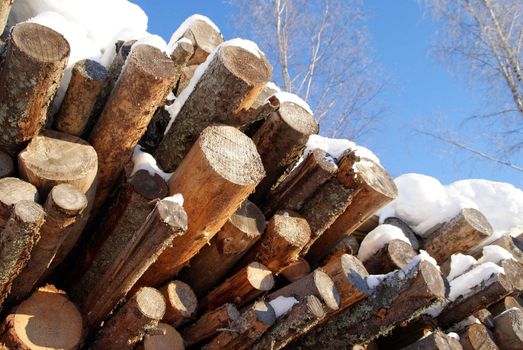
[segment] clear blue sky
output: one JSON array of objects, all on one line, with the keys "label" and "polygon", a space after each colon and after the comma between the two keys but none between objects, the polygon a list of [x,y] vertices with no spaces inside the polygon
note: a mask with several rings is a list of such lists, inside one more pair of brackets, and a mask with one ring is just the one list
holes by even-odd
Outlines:
[{"label": "clear blue sky", "polygon": [[[481,110],[486,105],[480,93],[472,91],[465,81],[452,75],[431,56],[429,49],[437,25],[428,18],[415,0],[364,0],[365,7],[370,17],[368,24],[375,56],[392,82],[387,93],[382,97],[389,108],[379,129],[361,142],[375,152],[393,177],[409,172],[418,172],[436,177],[444,184],[464,178],[481,178],[512,183],[518,187],[523,188],[523,174],[486,161],[476,159],[468,154],[441,144],[437,141],[415,133],[412,127],[435,115],[441,116],[449,125],[458,126],[463,118]],[[160,35],[167,40],[185,18],[196,13],[206,15],[217,24],[226,39],[238,36],[231,23],[235,15],[232,8],[220,0],[191,1],[179,0],[130,0],[141,6],[149,17],[149,32]],[[481,141],[484,130],[466,124],[468,135]],[[523,164],[523,156],[513,162]]]}]

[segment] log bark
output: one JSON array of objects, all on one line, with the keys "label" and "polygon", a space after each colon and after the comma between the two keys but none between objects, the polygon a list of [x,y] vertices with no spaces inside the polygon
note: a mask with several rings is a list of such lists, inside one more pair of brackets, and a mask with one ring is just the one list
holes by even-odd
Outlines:
[{"label": "log bark", "polygon": [[494,318],[494,333],[496,342],[502,350],[517,350],[523,348],[523,310],[516,308],[507,311],[499,315]]},{"label": "log bark", "polygon": [[300,257],[298,259],[288,265],[284,267],[280,270],[280,275],[284,276],[288,281],[293,282],[307,275],[311,272],[311,268],[308,262],[304,258]]},{"label": "log bark", "polygon": [[337,169],[336,165],[326,159],[326,152],[320,149],[315,149],[295,168],[289,174],[277,187],[270,191],[265,202],[264,208],[264,213],[271,214],[277,210],[292,210],[299,211],[307,200],[328,180],[333,176]]},{"label": "log bark", "polygon": [[174,277],[203,246],[208,243],[254,189],[264,175],[263,166],[252,141],[237,129],[227,126],[211,126],[203,132],[176,172],[170,177],[169,186],[170,194],[181,193],[185,200],[185,209],[189,217],[188,232],[183,236],[176,239],[173,247],[166,250],[142,278],[140,285],[159,285]]},{"label": "log bark", "polygon": [[304,277],[294,282],[267,295],[266,300],[273,300],[280,296],[289,297],[294,297],[299,301],[310,295],[313,295],[317,297],[327,306],[329,311],[336,310],[340,307],[340,294],[333,281],[326,273],[319,269],[316,270]]},{"label": "log bark", "polygon": [[466,253],[492,234],[492,227],[488,221],[482,213],[475,209],[470,208],[466,208],[461,210],[459,214],[434,232],[423,242],[424,249],[439,263],[443,262],[455,253]]},{"label": "log bark", "polygon": [[282,349],[293,341],[309,331],[313,325],[314,325],[326,316],[325,308],[317,297],[310,295],[297,304],[281,319],[272,327],[256,342],[252,348],[254,350],[277,350]]},{"label": "log bark", "polygon": [[458,340],[450,337],[446,334],[440,330],[436,330],[429,335],[408,346],[401,348],[401,350],[462,350],[462,346]]},{"label": "log bark", "polygon": [[418,238],[418,237],[409,225],[399,218],[395,217],[389,217],[384,220],[383,224],[389,224],[397,227],[402,230],[402,231],[405,235],[411,244],[411,245],[414,250],[419,250],[420,248],[420,244]]},{"label": "log bark", "polygon": [[227,303],[232,303],[238,306],[242,306],[253,300],[265,292],[271,290],[274,286],[274,279],[271,270],[257,262],[252,262],[240,270],[229,278],[222,284],[213,290],[201,301],[199,306],[201,310],[209,311]]},{"label": "log bark", "polygon": [[282,268],[297,260],[301,251],[311,237],[311,232],[308,224],[306,220],[295,212],[277,212],[268,222],[265,232],[261,238],[241,260],[238,266],[244,266],[248,263],[254,261],[260,262],[276,274],[278,274]]},{"label": "log bark", "polygon": [[232,268],[238,261],[258,240],[264,231],[266,226],[265,219],[263,214],[254,203],[246,200],[227,221],[217,234],[211,239],[210,244],[205,246],[190,262],[189,266],[181,272],[180,279],[186,282],[191,286],[198,297],[201,298],[212,288],[224,280],[224,279]]},{"label": "log bark", "polygon": [[40,228],[44,222],[45,213],[40,205],[31,201],[22,200],[14,205],[11,216],[0,235],[0,274],[0,309],[11,290],[12,284],[15,279],[26,265],[30,258],[31,250],[38,241],[40,237]]},{"label": "log bark", "polygon": [[0,2],[0,35],[2,35],[5,29],[11,8],[12,4],[13,4],[14,0],[4,0]]},{"label": "log bark", "polygon": [[0,228],[4,228],[11,215],[12,207],[21,201],[37,201],[39,196],[36,187],[29,183],[14,177],[8,177],[0,179]]},{"label": "log bark", "polygon": [[159,49],[146,45],[140,45],[133,48],[126,61],[119,78],[89,138],[90,142],[98,153],[99,161],[99,183],[94,203],[95,210],[101,206],[107,198],[125,164],[131,156],[135,147],[142,136],[154,112],[163,101],[175,83],[176,68],[173,62],[164,55]]},{"label": "log bark", "polygon": [[13,175],[15,171],[15,166],[11,157],[8,153],[1,151],[0,152],[0,179],[3,178],[13,176]]},{"label": "log bark", "polygon": [[521,298],[512,296],[508,296],[498,302],[492,305],[488,308],[492,315],[496,316],[505,311],[512,308],[518,308],[523,309]]},{"label": "log bark", "polygon": [[48,195],[44,208],[46,216],[45,222],[40,229],[40,238],[34,247],[31,252],[31,258],[26,266],[14,281],[12,289],[13,299],[21,300],[26,298],[38,284],[50,267],[51,263],[67,233],[67,228],[73,225],[76,220],[81,213],[87,206],[87,198],[81,191],[72,185],[66,184],[61,184],[54,187]]},{"label": "log bark", "polygon": [[394,274],[377,287],[372,295],[344,311],[338,314],[319,327],[310,332],[289,347],[292,349],[344,349],[350,345],[368,342],[387,333],[397,325],[417,317],[435,302],[442,301],[445,296],[445,285],[442,277],[438,270],[431,264],[422,260],[408,271],[401,271]]},{"label": "log bark", "polygon": [[204,62],[209,55],[219,44],[223,42],[223,38],[219,31],[218,31],[207,22],[200,20],[194,20],[189,25],[186,31],[181,35],[180,39],[185,38],[190,40],[194,48],[194,52],[188,63],[189,65],[200,64]]},{"label": "log bark", "polygon": [[206,350],[228,349],[233,350],[246,350],[251,348],[255,341],[261,337],[276,321],[276,317],[273,309],[267,302],[259,301],[242,314],[240,318],[232,323],[230,328],[222,330],[211,342],[202,348]]},{"label": "log bark", "polygon": [[190,286],[181,281],[172,281],[162,288],[160,290],[166,301],[166,311],[162,321],[171,325],[176,328],[188,321],[195,313],[197,308],[198,302],[196,296]]},{"label": "log bark", "polygon": [[82,348],[85,332],[83,318],[76,306],[68,299],[66,294],[50,285],[40,288],[27,299],[15,308],[7,317],[1,326],[2,330],[0,340],[10,349],[24,350],[49,349],[69,349],[74,350]]},{"label": "log bark", "polygon": [[64,133],[80,137],[83,134],[94,111],[96,102],[104,87],[107,77],[107,71],[104,66],[95,61],[89,59],[85,59],[77,62],[73,67],[70,81],[66,93],[59,110],[54,123],[54,129]]},{"label": "log bark", "polygon": [[49,28],[35,23],[18,23],[12,30],[5,59],[0,74],[0,103],[3,107],[0,113],[0,124],[2,131],[0,138],[0,148],[12,155],[18,153],[23,147],[25,143],[38,133],[40,129],[45,123],[49,106],[62,78],[70,52],[70,46],[63,36]]},{"label": "log bark", "polygon": [[482,324],[474,323],[466,328],[463,332],[460,332],[460,342],[464,350],[497,350],[499,349],[492,337],[488,329]]},{"label": "log bark", "polygon": [[407,265],[417,254],[417,253],[410,244],[401,240],[394,239],[390,241],[382,248],[364,262],[365,267],[370,274],[384,274],[397,269],[400,269]]},{"label": "log bark", "polygon": [[164,314],[166,308],[164,299],[162,295],[158,290],[148,287],[143,287],[138,290],[104,325],[98,333],[92,348],[102,350],[112,350],[133,349],[136,344],[142,340],[147,330],[152,329],[157,327]]},{"label": "log bark", "polygon": [[225,304],[217,308],[204,314],[193,324],[181,330],[181,332],[184,342],[187,347],[202,343],[216,335],[222,329],[230,328],[233,322],[239,319],[240,315],[236,307],[232,304]]},{"label": "log bark", "polygon": [[171,326],[165,323],[159,323],[156,328],[166,333],[165,334],[145,335],[143,345],[143,350],[164,350],[168,349],[173,350],[185,350],[184,341],[179,333]]},{"label": "log bark", "polygon": [[362,159],[354,163],[353,170],[355,177],[355,182],[353,188],[352,200],[345,210],[314,243],[310,248],[305,257],[311,264],[315,264],[328,255],[331,250],[348,234],[354,232],[357,228],[368,220],[376,212],[398,196],[397,188],[393,181],[388,174],[381,166],[366,159]]},{"label": "log bark", "polygon": [[285,101],[279,103],[279,110],[270,115],[253,137],[255,143],[262,159],[267,175],[257,188],[253,198],[255,203],[262,203],[264,198],[268,195],[272,186],[276,184],[287,168],[296,163],[300,156],[310,135],[318,133],[319,127],[312,115],[300,106],[292,102]]},{"label": "log bark", "polygon": [[119,302],[131,289],[151,264],[155,261],[165,248],[173,242],[174,237],[184,234],[187,227],[187,215],[181,206],[169,200],[160,200],[156,205],[154,209],[140,228],[113,262],[107,269],[104,275],[89,294],[82,305],[90,328],[96,328]]},{"label": "log bark", "polygon": [[184,94],[178,97],[178,103],[184,102],[180,107],[175,119],[167,131],[155,154],[158,164],[164,171],[172,172],[178,167],[197,139],[198,135],[207,127],[213,124],[220,123],[228,125],[235,124],[236,115],[243,110],[249,108],[271,75],[272,68],[264,56],[257,56],[241,47],[225,45],[218,49],[210,60],[209,64],[191,91],[185,90]]}]

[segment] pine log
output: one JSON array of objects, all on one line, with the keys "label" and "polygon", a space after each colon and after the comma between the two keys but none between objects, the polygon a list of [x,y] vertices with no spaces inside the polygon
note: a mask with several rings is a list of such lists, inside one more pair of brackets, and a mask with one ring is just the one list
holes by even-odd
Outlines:
[{"label": "pine log", "polygon": [[492,227],[484,215],[476,209],[468,208],[463,208],[459,214],[432,233],[423,243],[423,248],[439,263],[443,262],[455,253],[466,253],[492,234]]},{"label": "pine log", "polygon": [[12,207],[21,201],[37,201],[39,196],[36,187],[29,183],[14,177],[8,177],[0,179],[0,228],[4,228],[11,214]]},{"label": "pine log", "polygon": [[288,281],[293,282],[307,275],[311,272],[311,268],[308,262],[304,258],[300,257],[298,259],[288,265],[284,267],[280,270],[280,274],[285,277]]},{"label": "pine log", "polygon": [[235,124],[236,115],[243,110],[249,108],[269,78],[273,69],[263,55],[257,56],[245,49],[236,46],[222,45],[213,55],[207,68],[191,90],[178,97],[178,103],[183,103],[155,153],[158,164],[164,171],[172,172],[178,167],[197,139],[198,135],[211,124],[221,123],[228,125]]},{"label": "pine log", "polygon": [[225,304],[215,309],[204,314],[194,323],[190,326],[181,330],[181,332],[184,342],[187,347],[204,342],[217,334],[220,329],[230,328],[230,325],[235,321],[239,319],[240,315],[236,307],[232,304]]},{"label": "pine log", "polygon": [[383,223],[386,224],[392,225],[398,227],[404,234],[407,238],[411,244],[412,248],[415,250],[419,250],[420,248],[420,244],[417,236],[410,226],[402,220],[400,218],[394,217],[389,217],[385,219]]},{"label": "pine log", "polygon": [[168,187],[164,180],[158,175],[151,176],[146,170],[139,170],[132,176],[128,177],[117,195],[108,211],[108,215],[104,217],[100,227],[96,230],[91,241],[85,250],[80,267],[82,278],[72,287],[71,296],[77,301],[84,300],[88,293],[93,289],[103,276],[106,270],[116,258],[144,222],[148,215],[154,208],[156,200],[165,197],[168,192]]},{"label": "pine log", "polygon": [[308,224],[306,220],[298,214],[294,212],[277,212],[268,222],[265,232],[261,238],[241,260],[238,266],[245,266],[248,262],[257,261],[262,263],[277,275],[283,267],[298,259],[300,252],[311,237],[311,232]]},{"label": "pine log", "polygon": [[499,315],[494,318],[494,333],[496,342],[502,350],[521,350],[523,347],[523,310],[517,308],[513,308]]},{"label": "pine log", "polygon": [[181,35],[180,39],[185,38],[190,40],[194,48],[194,53],[187,64],[191,65],[203,63],[210,54],[219,44],[223,42],[223,37],[215,28],[205,21],[197,19],[190,22],[188,27],[185,32]]},{"label": "pine log", "polygon": [[489,244],[492,245],[496,245],[501,247],[505,249],[513,255],[519,262],[523,263],[523,241],[517,238],[513,237],[509,235],[506,235]]},{"label": "pine log", "polygon": [[290,346],[290,349],[344,349],[351,345],[368,342],[382,335],[386,334],[397,325],[417,317],[435,302],[444,300],[445,294],[445,285],[442,277],[438,270],[432,264],[425,261],[421,261],[415,265],[408,271],[399,271],[383,281],[375,290],[372,295],[333,317],[322,325],[313,330]]},{"label": "pine log", "polygon": [[31,252],[31,258],[26,266],[14,281],[12,289],[13,296],[18,300],[25,299],[34,289],[50,267],[52,261],[65,237],[64,234],[68,233],[67,228],[73,224],[80,214],[87,207],[87,198],[81,191],[72,185],[68,184],[61,184],[54,187],[48,195],[44,208],[46,216],[45,222],[40,229],[40,238],[34,247]]},{"label": "pine log", "polygon": [[292,308],[289,312],[264,334],[255,344],[252,349],[255,350],[278,350],[283,348],[293,341],[309,331],[311,327],[325,317],[326,313],[321,301],[316,297],[312,295],[306,297]]},{"label": "pine log", "polygon": [[5,152],[1,151],[0,152],[0,178],[4,178],[6,177],[13,176],[13,175],[15,171],[15,166],[13,160],[9,154]]},{"label": "pine log", "polygon": [[166,301],[166,311],[162,320],[176,328],[188,321],[195,313],[198,305],[196,296],[190,286],[181,281],[171,281],[160,290]]},{"label": "pine log", "polygon": [[66,93],[59,110],[54,123],[54,128],[58,131],[80,137],[84,132],[89,120],[93,113],[96,102],[105,84],[107,77],[107,71],[104,66],[97,62],[89,59],[85,59],[77,62],[73,67],[70,81]]},{"label": "pine log", "polygon": [[133,349],[136,344],[142,340],[148,329],[156,328],[163,316],[166,308],[164,299],[162,295],[158,290],[148,287],[143,287],[138,290],[103,326],[96,336],[96,340],[93,345],[93,350],[109,350],[113,349],[118,350],[129,349]]},{"label": "pine log", "polygon": [[417,253],[410,244],[404,241],[396,239],[390,241],[382,248],[364,262],[365,267],[370,274],[385,274],[394,270],[403,268],[405,266],[417,255]]},{"label": "pine log", "polygon": [[75,305],[68,299],[66,294],[50,285],[40,288],[27,299],[15,308],[7,317],[1,326],[2,332],[0,339],[10,349],[28,350],[51,349],[67,349],[74,350],[81,349],[85,333],[84,328],[83,317]]},{"label": "pine log", "polygon": [[184,234],[187,228],[187,215],[181,206],[169,200],[162,200],[157,202],[154,209],[140,228],[107,269],[103,276],[90,292],[82,305],[90,328],[96,328],[119,302],[131,289],[147,269],[172,242],[175,237]]},{"label": "pine log", "polygon": [[90,142],[98,153],[100,173],[99,178],[99,184],[94,204],[95,209],[99,208],[106,200],[125,164],[131,156],[135,147],[142,136],[155,111],[165,98],[175,82],[176,68],[173,62],[169,59],[157,48],[147,45],[140,45],[133,48],[126,61],[119,78],[89,138]]},{"label": "pine log", "polygon": [[12,210],[11,216],[8,221],[0,236],[0,309],[11,290],[12,284],[14,280],[20,273],[26,265],[30,258],[31,251],[40,238],[40,228],[44,222],[45,213],[40,205],[31,201],[27,201],[23,200],[15,204]]},{"label": "pine log", "polygon": [[11,8],[12,4],[13,4],[14,0],[2,0],[0,3],[0,35],[2,35],[5,29]]},{"label": "pine log", "polygon": [[148,285],[157,286],[176,276],[181,269],[214,236],[252,191],[264,175],[263,167],[255,146],[251,140],[242,133],[233,127],[216,125],[205,129],[178,169],[171,177],[169,182],[170,194],[181,193],[185,200],[185,209],[189,217],[188,232],[183,236],[176,239],[173,247],[166,250],[142,278],[139,285]]},{"label": "pine log", "polygon": [[508,296],[506,297],[500,301],[492,305],[488,308],[492,315],[496,316],[505,311],[512,308],[518,308],[523,309],[523,306],[521,298],[512,296]]},{"label": "pine log", "polygon": [[401,350],[462,350],[462,346],[458,340],[449,336],[440,330],[436,330],[430,334],[414,343],[408,346],[401,348]]},{"label": "pine log", "polygon": [[294,297],[299,301],[310,295],[313,295],[319,298],[327,306],[329,311],[339,309],[341,300],[340,294],[333,281],[326,273],[319,269],[316,270],[304,277],[294,282],[267,295],[266,300],[270,301],[275,299],[280,296],[289,297]]},{"label": "pine log", "polygon": [[464,350],[497,350],[499,349],[492,337],[488,329],[482,324],[474,323],[466,328],[463,332],[460,332],[460,342]]},{"label": "pine log", "polygon": [[257,188],[253,198],[256,203],[262,203],[274,184],[278,181],[288,167],[296,163],[300,156],[310,135],[318,133],[319,127],[313,116],[302,107],[292,102],[287,101],[279,103],[279,110],[271,114],[252,138],[255,143],[262,159],[267,175]]},{"label": "pine log", "polygon": [[388,203],[397,197],[398,194],[396,185],[385,170],[381,166],[366,159],[362,159],[354,163],[353,170],[355,177],[355,182],[353,188],[352,200],[345,210],[314,243],[310,248],[305,257],[311,264],[315,264],[325,257],[346,235],[354,232],[357,228],[368,220],[376,212]]},{"label": "pine log", "polygon": [[62,78],[66,66],[70,51],[69,45],[62,35],[47,27],[34,23],[23,22],[16,25],[12,29],[5,60],[0,71],[0,104],[2,108],[0,114],[0,124],[2,131],[0,138],[0,148],[12,155],[20,151],[26,142],[39,132],[40,128],[45,124],[49,106]]},{"label": "pine log", "polygon": [[264,216],[257,206],[250,201],[246,200],[227,221],[217,234],[211,239],[210,244],[205,246],[190,262],[190,265],[181,272],[180,279],[186,282],[191,286],[198,297],[201,298],[212,288],[221,282],[242,256],[246,252],[254,245],[264,231],[266,225]]},{"label": "pine log", "polygon": [[252,345],[275,323],[276,319],[275,313],[271,305],[263,301],[258,301],[253,304],[253,306],[243,313],[239,319],[231,323],[230,328],[222,330],[211,342],[202,348],[206,350],[219,350],[223,349],[238,350],[246,350],[251,349]]},{"label": "pine log", "polygon": [[232,303],[238,306],[242,306],[253,300],[265,292],[271,290],[274,286],[274,279],[271,271],[265,266],[257,262],[252,262],[227,279],[227,280],[208,294],[200,303],[199,308],[206,311],[212,310],[226,303]]},{"label": "pine log", "polygon": [[277,210],[300,210],[305,202],[328,180],[333,176],[337,169],[337,166],[326,158],[326,152],[320,149],[314,149],[298,166],[291,171],[277,187],[270,191],[265,201],[264,212],[270,214]]},{"label": "pine log", "polygon": [[153,335],[149,334],[145,335],[143,345],[143,350],[185,350],[184,341],[179,333],[171,326],[165,323],[159,323],[156,328],[166,333],[164,334],[157,334]]}]

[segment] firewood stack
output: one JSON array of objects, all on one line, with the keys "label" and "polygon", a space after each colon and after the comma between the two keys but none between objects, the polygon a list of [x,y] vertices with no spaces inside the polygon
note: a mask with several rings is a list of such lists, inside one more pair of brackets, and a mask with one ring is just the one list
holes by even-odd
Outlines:
[{"label": "firewood stack", "polygon": [[[199,19],[190,22],[169,57],[153,46],[119,41],[109,70],[89,59],[76,62],[64,101],[54,115],[50,106],[67,63],[70,47],[62,35],[37,23],[18,23],[11,29],[0,74],[0,304],[2,319],[0,342],[7,349],[185,349],[343,349],[347,348],[390,349],[523,349],[523,312],[519,296],[523,289],[522,241],[506,236],[493,243],[514,257],[485,262],[475,247],[492,234],[491,226],[481,212],[467,208],[423,240],[398,218],[389,218],[386,224],[404,232],[407,241],[395,239],[383,242],[368,256],[364,256],[366,234],[377,226],[375,213],[397,197],[397,187],[382,166],[349,148],[337,160],[320,148],[304,153],[308,138],[320,131],[309,107],[296,96],[273,90],[271,65],[253,43],[238,39],[227,41],[208,23]],[[458,270],[451,261],[459,253],[476,255],[477,264]],[[470,289],[459,294],[466,276]],[[0,23],[7,9],[0,7]],[[166,97],[177,96],[173,103]]]}]

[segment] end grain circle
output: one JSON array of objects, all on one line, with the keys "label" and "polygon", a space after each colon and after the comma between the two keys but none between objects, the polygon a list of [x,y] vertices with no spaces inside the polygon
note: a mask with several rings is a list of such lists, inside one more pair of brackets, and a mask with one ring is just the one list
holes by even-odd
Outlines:
[{"label": "end grain circle", "polygon": [[83,192],[82,192],[75,186],[68,184],[59,184],[51,189],[51,195],[56,206],[66,211],[73,212],[78,212],[84,209],[87,205],[87,199]]},{"label": "end grain circle", "polygon": [[265,57],[258,57],[247,50],[237,46],[222,46],[219,52],[220,58],[227,69],[236,76],[247,83],[247,84],[252,86],[263,85],[269,80],[272,73],[272,70]]},{"label": "end grain circle", "polygon": [[38,61],[51,63],[59,61],[70,55],[70,46],[66,39],[59,33],[45,26],[35,23],[29,23],[25,22],[16,25],[11,32],[11,39],[19,50]]},{"label": "end grain circle", "polygon": [[145,75],[153,77],[158,80],[174,76],[176,73],[176,68],[174,62],[157,48],[152,46],[143,44],[143,45],[134,46],[128,59],[131,61],[126,64],[133,64],[145,73]]},{"label": "end grain circle", "polygon": [[157,289],[148,287],[141,287],[136,293],[136,300],[138,308],[142,313],[146,317],[153,319],[161,320],[165,313],[166,308],[166,304],[163,296]]},{"label": "end grain circle", "polygon": [[280,104],[279,110],[279,114],[283,120],[287,125],[301,134],[309,135],[318,133],[318,125],[316,121],[311,114],[302,107],[295,103],[286,101]]}]

